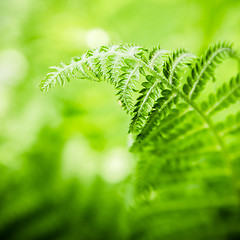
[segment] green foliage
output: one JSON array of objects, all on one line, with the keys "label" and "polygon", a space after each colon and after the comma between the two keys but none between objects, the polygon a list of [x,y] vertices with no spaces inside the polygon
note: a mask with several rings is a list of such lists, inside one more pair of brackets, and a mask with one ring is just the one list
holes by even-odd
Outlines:
[{"label": "green foliage", "polygon": [[[204,171],[191,171],[191,175],[183,172],[175,182],[171,184],[177,175],[176,170],[169,174],[160,168],[161,157],[157,156],[153,145],[151,154],[135,151],[136,162],[131,154],[127,154],[127,139],[132,142],[131,135],[126,138],[126,134],[130,116],[120,109],[111,85],[86,81],[74,80],[64,89],[58,87],[50,93],[42,94],[36,87],[37,83],[46,73],[47,67],[55,64],[61,60],[66,63],[71,56],[80,56],[89,49],[112,42],[135,42],[142,46],[150,47],[161,43],[161,47],[172,50],[183,46],[191,52],[201,54],[211,43],[220,39],[230,39],[236,49],[240,49],[239,19],[240,1],[232,0],[167,1],[163,0],[125,0],[121,1],[101,0],[94,1],[80,0],[45,0],[41,1],[27,0],[0,1],[0,123],[0,239],[12,240],[49,239],[53,240],[106,239],[137,239],[181,239],[239,239],[239,234],[235,231],[234,217],[238,219],[233,202],[226,198],[224,192],[211,199],[203,187],[202,194],[206,199],[205,205],[200,202],[197,194],[199,188],[194,184]],[[228,146],[228,154],[236,156],[239,148],[239,134],[238,101],[225,109],[210,114],[220,136]],[[202,110],[202,102],[208,102],[208,96],[217,92],[231,76],[235,76],[236,62],[227,59],[215,72],[215,83],[211,80],[207,82],[205,88],[195,100]],[[145,176],[141,164],[145,158],[149,160],[151,172],[162,176],[161,181],[162,185],[156,188],[147,184],[148,190],[139,191],[138,197],[133,202],[133,185],[140,186],[141,181],[150,179],[151,175]],[[177,192],[195,196],[196,208],[187,209],[186,204],[177,200],[168,204],[167,195],[172,201]],[[156,46],[154,53],[157,53],[152,61],[161,70],[170,52]],[[209,171],[208,184],[211,175],[216,179],[216,173],[230,175],[217,159],[211,166],[206,166],[205,173]],[[162,107],[166,112],[176,107],[170,97],[168,101],[162,100],[159,104],[166,103]],[[195,164],[206,160],[206,155],[198,155],[200,150],[191,154],[196,160]],[[138,164],[136,178],[128,180],[129,172],[133,165]],[[189,106],[178,105],[178,110],[171,111],[172,117],[180,111],[193,111]],[[193,117],[194,113],[190,112],[176,119],[178,124],[189,115]],[[122,164],[130,163],[120,180],[119,175],[122,171]],[[225,200],[225,207],[216,207],[218,200]],[[135,85],[137,91],[145,79],[141,74],[140,83]],[[138,96],[138,92],[133,92],[133,107]],[[219,181],[218,189],[226,189],[224,183]],[[184,179],[189,183],[188,188],[181,187]],[[203,129],[201,135],[207,137],[208,129]],[[144,139],[143,128],[137,140]],[[212,156],[218,159],[223,157],[213,152]],[[232,163],[237,172],[237,161],[233,160]],[[147,128],[145,133],[155,131],[154,124],[152,130]],[[116,158],[118,164],[113,167],[112,160],[116,163]],[[226,233],[232,225],[231,233]],[[110,182],[109,177],[116,180]]]},{"label": "green foliage", "polygon": [[139,72],[141,61],[140,62],[141,57],[144,52],[143,48],[127,45],[121,45],[117,46],[113,45],[114,46],[96,48],[95,50],[91,50],[89,51],[81,57],[77,57],[73,58],[71,64],[67,65],[61,63],[61,67],[53,67],[53,69],[57,71],[48,74],[45,80],[39,84],[39,88],[44,91],[49,89],[53,87],[56,83],[63,85],[68,81],[69,81],[71,77],[76,78],[90,79],[91,80],[100,81],[105,80],[114,85],[118,91],[119,99],[122,103],[123,108],[130,112],[132,105],[132,95],[135,89],[135,83],[139,78]]},{"label": "green foliage", "polygon": [[203,87],[210,78],[210,77],[214,77],[214,71],[217,65],[221,63],[223,59],[227,58],[228,57],[236,57],[236,55],[232,49],[232,44],[224,43],[220,43],[213,46],[214,47],[209,47],[205,55],[200,58],[192,69],[191,74],[187,79],[187,83],[183,86],[183,90],[186,95],[191,99],[192,99],[196,98],[199,93],[204,89]]},{"label": "green foliage", "polygon": [[[104,80],[114,85],[123,107],[132,117],[128,131],[133,134],[134,141],[130,150],[139,156],[137,168],[134,176],[136,208],[140,215],[136,218],[141,227],[135,233],[138,239],[149,239],[141,231],[146,228],[151,229],[157,224],[161,229],[153,233],[151,239],[176,239],[177,233],[183,239],[191,238],[192,233],[198,234],[198,239],[222,239],[240,236],[239,228],[240,176],[240,154],[238,147],[240,137],[239,132],[239,114],[240,80],[239,74],[223,83],[217,82],[215,72],[217,67],[224,59],[229,58],[240,60],[231,44],[222,42],[209,47],[204,55],[199,58],[181,49],[171,52],[160,48],[146,49],[141,47],[125,45],[116,45],[106,46],[91,50],[80,58],[74,58],[70,64],[55,68],[39,85],[40,89],[44,91],[49,89],[58,83],[62,85],[71,78],[84,78],[96,81]],[[147,227],[140,224],[145,223],[145,218],[149,218]],[[216,91],[211,87],[215,83],[219,85]],[[169,221],[172,228],[167,227],[164,221]],[[230,218],[228,222],[224,221],[226,217]],[[214,79],[214,83],[210,83],[210,79]],[[221,231],[214,231],[221,227]],[[200,230],[204,228],[204,234]]]},{"label": "green foliage", "polygon": [[211,93],[208,97],[208,101],[206,103],[206,101],[202,103],[202,110],[206,111],[205,115],[206,114],[209,115],[213,115],[222,110],[237,102],[239,97],[240,97],[240,78],[238,73],[237,77],[231,79],[227,85],[227,83],[223,83],[223,85],[218,89],[217,90],[216,94]]}]

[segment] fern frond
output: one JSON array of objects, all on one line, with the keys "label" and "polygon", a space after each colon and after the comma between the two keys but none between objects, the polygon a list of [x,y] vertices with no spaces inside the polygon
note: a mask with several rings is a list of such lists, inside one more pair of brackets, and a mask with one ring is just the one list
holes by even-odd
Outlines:
[{"label": "fern frond", "polygon": [[222,121],[216,124],[216,128],[220,133],[223,136],[227,136],[225,135],[232,134],[238,132],[240,132],[240,111],[235,114],[231,114],[227,116],[225,121],[224,122]]},{"label": "fern frond", "polygon": [[170,84],[176,86],[180,83],[179,82],[184,74],[185,68],[186,70],[186,66],[190,66],[188,65],[191,64],[192,60],[196,58],[193,54],[187,52],[183,49],[179,49],[174,52],[173,52],[172,56],[168,58],[168,60],[164,63],[163,72],[164,75]]},{"label": "fern frond", "polygon": [[160,48],[160,46],[156,47],[155,47],[150,51],[149,56],[149,65],[152,69],[155,66],[162,67],[166,59],[171,53],[170,51],[163,49]]},{"label": "fern frond", "polygon": [[[79,78],[85,78],[97,81],[105,80],[114,85],[118,92],[119,99],[124,109],[133,115],[129,128],[129,132],[138,134],[137,139],[145,138],[154,128],[158,129],[153,136],[162,131],[156,126],[162,125],[167,118],[169,113],[171,117],[171,110],[180,100],[186,104],[199,114],[200,117],[206,121],[216,136],[217,140],[221,146],[222,142],[214,129],[213,123],[199,106],[190,99],[195,95],[195,89],[199,94],[210,75],[213,76],[216,64],[221,62],[224,58],[236,55],[230,44],[224,43],[220,43],[210,47],[203,58],[197,60],[193,68],[192,67],[192,62],[196,57],[182,49],[176,51],[171,54],[169,52],[158,47],[150,51],[141,47],[130,45],[119,45],[105,46],[89,51],[80,58],[73,59],[70,65],[61,64],[61,67],[55,68],[56,71],[47,75],[46,79],[40,83],[39,87],[43,90],[46,90],[58,83],[62,85],[72,77]],[[133,102],[133,92],[137,91],[136,84],[140,79],[141,74],[146,80],[142,85],[135,106]],[[191,75],[187,79],[187,83],[183,85],[183,79],[188,66],[192,69]],[[218,103],[222,106],[226,102],[222,100]],[[213,95],[208,99],[213,103]],[[183,92],[179,89],[183,86]],[[219,108],[219,106],[213,106],[213,108]],[[233,82],[229,85],[234,85]]]},{"label": "fern frond", "polygon": [[151,133],[156,126],[157,126],[159,122],[162,118],[166,117],[173,105],[177,103],[178,99],[177,95],[175,93],[174,95],[161,97],[157,99],[151,111],[148,116],[146,123],[143,126],[143,127],[136,140],[139,141],[144,138]]},{"label": "fern frond", "polygon": [[[235,112],[227,116],[232,109],[239,111],[239,106],[236,104],[240,96],[240,78],[239,74],[221,86],[217,91],[210,89],[207,83],[211,78],[215,80],[215,71],[218,64],[228,57],[236,58],[240,62],[239,57],[230,44],[222,42],[210,47],[202,57],[198,58],[182,49],[170,52],[159,47],[149,50],[141,47],[130,45],[116,45],[106,46],[89,51],[80,58],[74,58],[69,65],[62,64],[54,69],[38,86],[43,90],[47,90],[57,84],[61,85],[73,78],[84,78],[96,81],[106,81],[114,86],[123,108],[132,115],[129,130],[134,138],[131,150],[139,156],[135,176],[135,188],[140,207],[149,205],[154,207],[156,218],[149,224],[154,224],[165,221],[174,212],[178,210],[180,222],[175,215],[171,220],[174,227],[179,226],[179,232],[188,232],[189,222],[199,230],[202,226],[201,218],[195,218],[196,213],[204,216],[207,223],[215,226],[215,213],[221,213],[221,208],[234,209],[233,220],[230,224],[226,223],[224,216],[221,223],[226,234],[230,233],[239,226],[239,211],[234,210],[239,209],[240,171],[240,153],[239,149],[240,127],[240,113]],[[174,239],[178,237],[169,237],[172,231],[166,228],[161,231],[161,235],[155,231],[156,237],[152,239]],[[207,91],[208,98],[203,101],[203,90]],[[199,239],[208,239],[212,234],[211,230],[204,238],[199,237]],[[217,116],[213,117],[216,113],[221,113],[221,123]],[[217,239],[223,239],[222,235],[215,235]],[[186,214],[189,214],[187,222],[185,218]],[[211,209],[211,217],[209,217],[209,209]],[[146,217],[146,212],[142,215]]]},{"label": "fern frond", "polygon": [[200,93],[204,88],[204,86],[208,80],[212,77],[217,66],[219,64],[225,59],[228,57],[235,57],[235,53],[233,49],[232,48],[232,44],[226,43],[224,42],[220,43],[222,42],[219,43],[209,47],[204,56],[199,59],[192,70],[191,75],[188,76],[186,85],[184,83],[183,89],[184,93],[190,98],[188,99],[195,99]]},{"label": "fern frond", "polygon": [[[161,116],[166,116],[171,107],[178,102],[178,98],[177,94],[168,89],[164,89],[161,93],[161,96],[156,101],[147,118],[147,120],[143,127],[141,132],[138,136],[138,139],[144,137],[152,131],[155,125],[157,125],[157,121],[163,117]],[[186,68],[191,62],[195,57],[193,54],[188,53],[183,49],[179,49],[172,53],[172,54],[165,62],[163,68],[163,73],[166,79],[170,85],[178,85],[182,75],[183,75]]]},{"label": "fern frond", "polygon": [[119,99],[123,108],[128,112],[132,112],[133,106],[132,93],[137,90],[136,89],[135,82],[136,84],[139,80],[140,75],[139,71],[139,67],[140,67],[138,63],[133,62],[133,64],[129,64],[129,67],[124,66],[121,69],[123,73],[119,77],[118,85],[115,87],[120,91],[116,94],[119,96]]},{"label": "fern frond", "polygon": [[[61,64],[61,67],[52,67],[55,71],[48,74],[44,80],[40,82],[39,87],[42,91],[46,91],[50,89],[58,83],[59,85],[63,85],[72,78],[79,78],[97,81],[105,80],[114,85],[119,90],[118,95],[124,109],[130,111],[132,107],[132,94],[134,91],[134,82],[139,80],[139,69],[141,66],[142,60],[141,58],[144,52],[144,49],[136,46],[126,45],[113,45],[108,47],[101,47],[89,51],[80,58],[74,58],[69,65]],[[131,72],[131,67],[133,68]]]},{"label": "fern frond", "polygon": [[133,115],[129,128],[129,132],[136,133],[140,130],[145,121],[149,111],[151,110],[152,106],[157,98],[160,96],[160,92],[162,88],[161,82],[151,75],[147,75],[146,78],[147,81],[142,84],[143,87],[140,92],[141,95],[138,98],[136,103],[134,107]]},{"label": "fern frond", "polygon": [[204,101],[202,104],[202,109],[204,112],[205,110],[207,115],[213,115],[222,110],[229,107],[232,104],[236,103],[240,98],[240,80],[239,73],[235,78],[231,78],[229,82],[229,84],[225,83],[217,90],[216,94],[211,93],[208,97],[208,101]]}]

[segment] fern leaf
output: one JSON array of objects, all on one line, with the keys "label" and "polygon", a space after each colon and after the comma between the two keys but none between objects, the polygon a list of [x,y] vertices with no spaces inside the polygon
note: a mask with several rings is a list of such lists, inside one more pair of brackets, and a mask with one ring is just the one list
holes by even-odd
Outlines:
[{"label": "fern leaf", "polygon": [[202,109],[207,112],[206,113],[208,116],[213,115],[222,110],[229,107],[230,105],[236,103],[238,99],[239,101],[240,95],[240,79],[239,74],[234,78],[232,78],[229,82],[229,84],[225,83],[217,90],[216,94],[211,93],[208,98],[208,102],[206,102],[206,101],[202,103]]},{"label": "fern leaf", "polygon": [[204,88],[203,87],[210,78],[214,73],[214,71],[216,68],[217,64],[220,64],[225,58],[230,57],[235,57],[235,53],[232,48],[232,44],[229,44],[224,42],[216,44],[212,46],[207,50],[205,55],[197,61],[192,71],[190,76],[188,76],[187,83],[183,86],[183,90],[186,95],[188,95],[189,99],[196,98],[199,94]]},{"label": "fern leaf", "polygon": [[178,97],[175,94],[166,99],[166,97],[162,97],[158,98],[149,114],[148,118],[136,140],[139,140],[146,137],[146,136],[150,134],[151,131],[155,128],[158,123],[162,118],[166,117],[173,104],[177,102]]},{"label": "fern leaf", "polygon": [[44,80],[40,82],[38,86],[42,91],[46,91],[50,89],[58,83],[59,85],[63,85],[72,78],[79,78],[97,81],[105,80],[114,85],[119,90],[118,95],[124,109],[128,112],[132,110],[132,94],[134,91],[134,82],[139,80],[139,68],[141,67],[142,59],[141,59],[144,52],[143,48],[130,45],[113,45],[108,47],[101,47],[89,51],[80,58],[74,58],[69,65],[62,64],[60,67],[52,67],[55,71],[48,74]]},{"label": "fern leaf", "polygon": [[235,114],[231,114],[227,116],[225,121],[224,122],[220,122],[216,124],[216,128],[220,133],[223,136],[227,136],[225,135],[232,134],[238,132],[239,132],[240,128],[240,111]]},{"label": "fern leaf", "polygon": [[[137,136],[138,140],[143,137],[144,137],[152,131],[157,123],[158,120],[162,118],[162,116],[166,116],[169,110],[173,105],[177,103],[178,99],[178,98],[177,94],[172,94],[174,93],[170,90],[164,89],[161,93],[162,96],[158,98],[150,112],[147,118],[147,120],[143,127],[141,133]],[[186,68],[191,62],[195,57],[193,54],[188,53],[183,49],[179,49],[172,53],[172,54],[164,64],[163,69],[163,73],[170,85],[174,85],[176,86],[178,85],[181,78],[181,74],[183,74]]]},{"label": "fern leaf", "polygon": [[161,47],[159,46],[157,47],[155,47],[150,51],[149,56],[149,65],[152,69],[156,64],[156,66],[161,67],[164,63],[166,59],[167,56],[171,54],[171,52],[167,50],[159,48]]},{"label": "fern leaf", "polygon": [[145,121],[149,111],[151,110],[152,106],[156,100],[160,95],[160,91],[162,87],[161,82],[151,75],[147,75],[146,78],[147,81],[142,84],[143,88],[140,92],[141,95],[138,98],[136,103],[134,107],[133,116],[130,124],[129,131],[129,132],[134,133],[138,133],[141,128],[141,127]]},{"label": "fern leaf", "polygon": [[195,57],[193,54],[189,53],[188,53],[183,49],[179,49],[174,52],[173,52],[172,56],[168,58],[168,60],[164,63],[163,72],[164,75],[170,84],[176,86],[178,85],[181,78],[180,76],[183,76],[187,65],[188,67],[189,65]]},{"label": "fern leaf", "polygon": [[115,87],[120,91],[116,94],[119,96],[119,99],[123,108],[128,112],[132,112],[133,104],[132,95],[133,91],[136,91],[135,87],[135,83],[137,83],[139,79],[140,76],[139,71],[139,64],[136,64],[131,67],[122,67],[121,69],[124,73],[119,76],[120,80],[118,81],[118,85]]}]

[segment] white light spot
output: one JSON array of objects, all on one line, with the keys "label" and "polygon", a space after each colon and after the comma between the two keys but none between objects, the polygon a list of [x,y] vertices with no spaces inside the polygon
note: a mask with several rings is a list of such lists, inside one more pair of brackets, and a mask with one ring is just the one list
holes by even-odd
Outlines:
[{"label": "white light spot", "polygon": [[16,81],[23,79],[27,71],[28,64],[26,59],[24,55],[20,52],[16,50],[12,49],[11,49],[0,52],[0,82],[3,82],[10,85],[16,83]]},{"label": "white light spot", "polygon": [[109,38],[109,34],[108,36],[107,32],[102,29],[98,28],[94,29],[92,29],[87,32],[86,37],[86,42],[88,46],[88,47],[93,48],[108,44],[110,39]]},{"label": "white light spot", "polygon": [[90,147],[88,143],[85,139],[80,136],[75,136],[67,142],[64,148],[62,158],[63,162],[62,163],[63,175],[67,177],[70,176],[77,176],[82,180],[86,182],[88,182],[92,180],[95,176],[97,171],[95,159],[99,157],[95,155],[95,153]]},{"label": "white light spot", "polygon": [[121,149],[113,149],[107,156],[105,162],[104,162],[102,167],[101,176],[107,181],[111,183],[115,183],[120,181],[124,179],[131,171],[132,166],[131,161],[131,159],[128,153]]}]

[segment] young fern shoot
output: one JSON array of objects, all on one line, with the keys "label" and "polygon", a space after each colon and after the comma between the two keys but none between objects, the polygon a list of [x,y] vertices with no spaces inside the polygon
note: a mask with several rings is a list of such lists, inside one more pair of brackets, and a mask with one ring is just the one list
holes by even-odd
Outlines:
[{"label": "young fern shoot", "polygon": [[[239,111],[239,105],[235,105],[240,99],[239,73],[228,81],[226,80],[214,93],[213,89],[208,89],[207,81],[215,77],[215,71],[218,65],[228,58],[232,58],[240,62],[238,55],[231,44],[224,42],[220,42],[208,48],[204,56],[198,57],[183,49],[179,49],[173,52],[165,50],[159,47],[148,49],[138,46],[127,44],[104,46],[89,51],[82,56],[73,58],[69,65],[61,63],[59,67],[53,67],[53,71],[47,75],[45,79],[40,82],[39,87],[42,91],[49,90],[57,84],[63,85],[71,79],[87,79],[95,81],[106,81],[114,86],[117,91],[117,95],[124,110],[130,114],[132,118],[129,127],[129,133],[133,134],[135,140],[131,148],[134,152],[148,152],[143,149],[151,149],[150,155],[156,154],[160,158],[157,162],[165,163],[171,156],[171,163],[177,164],[179,156],[183,156],[189,149],[206,152],[208,148],[212,151],[221,152],[221,157],[225,162],[233,182],[237,181],[236,172],[233,166],[234,159],[240,158],[240,153],[229,154],[229,150],[234,152],[237,139],[226,142],[226,135],[232,132],[228,127],[229,108],[233,107],[234,111]],[[143,176],[147,175],[151,165],[157,163],[149,162],[146,157],[141,163],[142,169],[138,174]],[[200,97],[204,89],[209,92],[209,98],[203,101]],[[221,113],[224,117],[222,122],[217,122],[214,116]],[[158,176],[154,176],[148,184],[154,185],[158,183]],[[155,168],[161,171],[162,165],[158,164]],[[220,125],[226,134],[221,134]],[[147,176],[144,184],[147,185]],[[187,165],[192,161],[188,160]],[[137,95],[136,101],[134,95]],[[236,188],[238,184],[234,183]]]},{"label": "young fern shoot", "polygon": [[[194,224],[202,229],[203,223],[201,219],[209,219],[211,226],[215,226],[215,218],[216,214],[224,215],[224,220],[221,226],[227,234],[237,233],[240,237],[239,225],[240,193],[240,153],[239,149],[240,133],[240,77],[239,72],[229,79],[216,79],[215,70],[226,58],[231,58],[240,63],[239,56],[230,43],[221,42],[209,47],[203,56],[198,57],[181,48],[173,52],[157,47],[150,49],[127,44],[104,46],[89,51],[82,56],[73,58],[70,64],[61,63],[59,67],[52,67],[53,71],[47,75],[45,79],[40,82],[39,87],[42,91],[49,90],[57,84],[63,85],[72,79],[87,79],[95,81],[106,81],[114,86],[117,91],[117,95],[123,109],[132,116],[128,133],[132,133],[134,140],[130,150],[138,155],[138,162],[134,176],[135,189],[137,202],[143,207],[150,206],[155,206],[147,210],[149,222],[153,222],[155,227],[165,221],[169,223],[169,217],[172,213],[171,220],[180,232],[186,233],[185,226],[194,219]],[[163,228],[155,239],[164,239],[167,229]],[[225,215],[231,213],[235,209],[230,222],[225,221]],[[214,79],[216,88],[212,89],[210,79]],[[177,210],[181,221],[179,226],[178,219],[174,214]],[[195,216],[206,216],[198,219]],[[213,236],[211,231],[209,236]],[[151,201],[153,205],[149,205]]]}]

